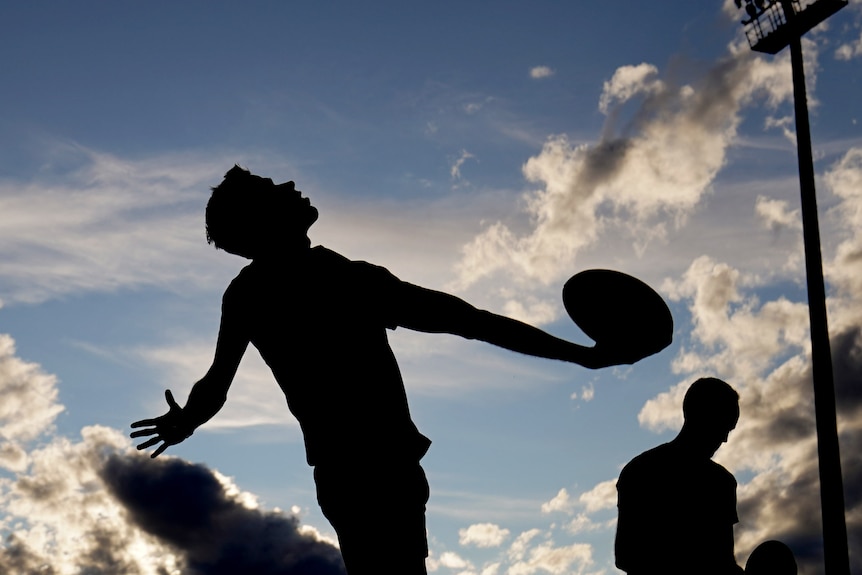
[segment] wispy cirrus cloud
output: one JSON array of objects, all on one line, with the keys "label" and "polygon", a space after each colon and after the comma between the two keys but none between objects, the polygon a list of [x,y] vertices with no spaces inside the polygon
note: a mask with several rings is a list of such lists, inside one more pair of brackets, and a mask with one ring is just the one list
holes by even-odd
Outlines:
[{"label": "wispy cirrus cloud", "polygon": [[[144,158],[124,158],[72,143],[52,141],[45,143],[43,161],[48,168],[27,180],[0,178],[0,304],[36,303],[71,294],[146,288],[187,292],[191,290],[222,291],[246,260],[223,253],[206,244],[204,233],[204,211],[211,186],[218,184],[226,170],[237,163],[267,177],[295,179],[321,210],[321,219],[310,232],[313,243],[323,243],[350,257],[385,265],[402,278],[431,287],[440,287],[451,278],[451,258],[469,234],[469,227],[494,199],[470,198],[458,204],[449,198],[423,202],[412,198],[396,202],[357,199],[348,191],[323,189],[283,160],[245,154],[217,153],[170,153]],[[475,157],[464,150],[451,166],[454,185],[463,185],[462,165]]]},{"label": "wispy cirrus cloud", "polygon": [[54,143],[52,155],[63,157],[63,168],[59,173],[38,175],[29,181],[0,180],[0,292],[6,303],[19,301],[38,302],[64,294],[91,291],[110,291],[122,287],[156,286],[169,289],[181,285],[198,285],[211,279],[219,265],[209,252],[203,238],[202,214],[208,195],[207,190],[225,170],[228,160],[202,160],[193,156],[175,155],[139,161],[130,161],[75,145]]}]

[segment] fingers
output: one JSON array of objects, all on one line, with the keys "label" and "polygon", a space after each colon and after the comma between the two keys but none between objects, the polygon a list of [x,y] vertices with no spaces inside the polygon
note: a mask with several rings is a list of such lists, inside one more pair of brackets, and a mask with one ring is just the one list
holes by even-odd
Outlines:
[{"label": "fingers", "polygon": [[[137,446],[137,450],[143,450],[148,448],[160,442],[164,441],[161,436],[157,436],[152,438]],[[164,445],[167,447],[167,444]]]},{"label": "fingers", "polygon": [[146,419],[137,421],[132,423],[131,426],[132,428],[145,427],[150,427],[156,425],[158,422],[158,418],[152,418],[150,419]]},{"label": "fingers", "polygon": [[165,397],[171,411],[180,410],[180,408],[173,396],[171,391],[169,389],[165,391]]},{"label": "fingers", "polygon": [[151,455],[150,457],[154,459],[155,458],[166,450],[169,445],[168,443],[164,443],[156,449]]},{"label": "fingers", "polygon": [[150,437],[135,448],[139,450],[144,450],[161,443],[150,456],[155,458],[166,450],[169,446],[180,442],[185,437],[177,437],[177,419],[182,411],[170,390],[165,390],[165,399],[169,406],[169,413],[158,417],[140,420],[131,424],[131,428],[144,428],[130,433],[130,438]]},{"label": "fingers", "polygon": [[144,450],[156,444],[157,443],[162,442],[150,456],[151,458],[155,458],[162,453],[168,448],[170,444],[166,442],[160,437],[155,437],[137,446],[137,450]]}]

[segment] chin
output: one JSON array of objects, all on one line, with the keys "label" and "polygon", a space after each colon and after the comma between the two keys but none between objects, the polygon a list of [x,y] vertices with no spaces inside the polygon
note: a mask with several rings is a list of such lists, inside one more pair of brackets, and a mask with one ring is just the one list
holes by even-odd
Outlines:
[{"label": "chin", "polygon": [[319,217],[319,213],[317,209],[313,206],[309,206],[307,221],[307,228],[309,228],[317,221]]}]

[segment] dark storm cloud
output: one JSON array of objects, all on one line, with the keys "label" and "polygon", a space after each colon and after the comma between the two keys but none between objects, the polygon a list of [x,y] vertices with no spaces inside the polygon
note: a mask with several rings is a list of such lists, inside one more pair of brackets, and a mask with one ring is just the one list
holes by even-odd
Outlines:
[{"label": "dark storm cloud", "polygon": [[862,328],[855,327],[831,338],[834,378],[837,408],[841,416],[850,417],[856,415],[862,405]]},{"label": "dark storm cloud", "polygon": [[[810,464],[795,471],[791,481],[780,478],[760,482],[755,489],[748,490],[738,503],[738,514],[743,522],[743,528],[761,524],[774,526],[767,538],[780,540],[790,546],[796,557],[802,575],[821,575],[823,571],[823,549],[819,478],[816,448],[813,443],[806,459]],[[842,437],[842,469],[844,478],[848,541],[851,552],[851,573],[862,573],[862,557],[859,552],[862,547],[862,500],[860,496],[862,481],[862,466],[857,455],[862,447],[861,435],[857,434]]]},{"label": "dark storm cloud", "polygon": [[184,575],[233,575],[243,573],[262,575],[345,575],[339,550],[332,545],[300,532],[297,518],[277,512],[268,512],[248,508],[227,494],[222,484],[208,468],[171,458],[158,460],[135,456],[115,455],[108,458],[100,474],[110,492],[126,510],[130,521],[148,533],[177,550],[185,561]]},{"label": "dark storm cloud", "polygon": [[[802,575],[821,575],[823,571],[823,547],[817,443],[805,439],[814,436],[815,421],[812,400],[794,407],[777,412],[769,419],[764,419],[757,431],[765,445],[789,444],[795,441],[808,444],[807,451],[796,457],[800,463],[791,470],[790,477],[765,474],[752,484],[752,489],[744,490],[738,504],[738,513],[744,529],[770,527],[767,537],[784,541],[795,553]],[[842,463],[848,542],[851,553],[851,569],[853,573],[862,572],[862,460],[859,455],[862,450],[862,426],[859,421],[862,414],[860,408],[862,373],[862,329],[855,327],[831,337],[836,401],[842,432],[839,437]],[[810,368],[783,382],[789,394],[795,388],[802,391],[801,396],[811,398],[812,374]]]},{"label": "dark storm cloud", "polygon": [[0,535],[0,575],[225,575],[345,575],[338,548],[319,539],[314,529],[303,529],[296,517],[254,509],[236,487],[207,468],[172,459],[154,461],[135,452],[122,432],[102,426],[83,427],[79,441],[54,434],[53,420],[64,407],[57,402],[57,378],[16,356],[13,338],[0,333],[0,468]]}]

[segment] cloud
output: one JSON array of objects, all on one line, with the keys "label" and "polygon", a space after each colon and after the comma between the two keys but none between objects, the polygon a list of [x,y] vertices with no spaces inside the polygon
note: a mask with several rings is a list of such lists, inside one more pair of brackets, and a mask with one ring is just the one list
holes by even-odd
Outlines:
[{"label": "cloud", "polygon": [[[741,523],[737,539],[737,549],[744,554],[765,538],[780,539],[792,547],[805,573],[819,573],[822,555],[817,447],[814,431],[812,376],[809,363],[796,362],[791,366],[776,369],[763,381],[743,389],[743,414],[740,429],[733,432],[730,444],[719,452],[727,466],[737,469],[752,469],[757,472],[752,480],[740,486],[738,507]],[[859,491],[862,474],[857,458],[862,432],[858,383],[861,369],[859,329],[852,332],[833,335],[833,359],[839,419],[847,524],[852,562],[851,571],[858,571],[862,564],[858,555],[858,543],[862,538],[862,504]]]},{"label": "cloud", "polygon": [[236,573],[318,575],[339,575],[345,573],[339,550],[331,544],[320,540],[312,533],[302,532],[298,518],[275,511],[263,511],[232,493],[237,488],[205,467],[173,458],[153,460],[143,457],[112,455],[105,462],[99,473],[108,490],[123,506],[132,524],[181,552],[188,572],[198,574]]},{"label": "cloud", "polygon": [[555,74],[555,70],[547,66],[542,65],[531,68],[529,74],[532,79],[541,79],[553,76]]},{"label": "cloud", "polygon": [[[513,223],[493,222],[463,247],[453,288],[463,290],[480,282],[492,292],[501,274],[512,280],[522,294],[498,295],[507,303],[525,299],[534,285],[548,285],[564,278],[575,266],[577,256],[606,237],[628,238],[634,253],[642,253],[650,243],[667,239],[669,232],[682,226],[710,189],[716,176],[725,163],[727,150],[734,143],[742,109],[756,98],[764,98],[771,107],[790,100],[792,91],[787,57],[781,56],[767,60],[753,56],[747,48],[732,47],[729,55],[687,84],[677,85],[661,77],[657,68],[647,63],[619,68],[605,84],[598,107],[608,116],[603,136],[593,144],[575,144],[565,135],[550,136],[539,153],[523,164],[523,177],[540,188],[523,194],[524,211]],[[622,124],[623,113],[631,117]]]},{"label": "cloud", "polygon": [[573,503],[569,494],[565,488],[562,488],[552,499],[542,504],[541,509],[542,513],[565,512],[569,512],[573,506]]},{"label": "cloud", "polygon": [[756,201],[755,210],[762,223],[766,228],[775,233],[779,233],[785,229],[801,230],[801,218],[799,209],[789,209],[787,201],[773,199],[763,196],[758,196]]},{"label": "cloud", "polygon": [[464,546],[469,545],[473,545],[481,548],[494,547],[499,547],[509,535],[510,531],[492,523],[483,523],[479,524],[473,524],[466,528],[459,530],[459,543]]},{"label": "cloud", "polygon": [[776,118],[772,116],[767,117],[764,122],[764,129],[779,129],[791,145],[795,147],[796,145],[796,134],[793,128],[795,123],[794,117],[787,115]]},{"label": "cloud", "polygon": [[53,436],[46,446],[28,451],[28,466],[5,482],[0,502],[0,508],[5,519],[3,529],[8,535],[6,546],[0,550],[0,567],[3,572],[38,572],[44,565],[57,574],[87,573],[106,574],[119,572],[149,574],[174,572],[180,561],[174,551],[147,536],[126,522],[123,509],[108,494],[99,478],[98,472],[106,454],[122,448],[127,442],[118,432],[102,427],[95,426],[82,429],[82,441],[76,442]]},{"label": "cloud", "polygon": [[614,508],[616,505],[616,480],[609,480],[600,483],[580,495],[578,501],[584,506],[586,513],[591,514],[600,510]]},{"label": "cloud", "polygon": [[637,95],[657,95],[666,89],[664,82],[657,78],[658,70],[655,66],[647,63],[642,63],[638,65],[626,65],[617,69],[610,80],[605,82],[599,102],[599,110],[606,115],[610,112],[611,105],[617,103],[625,103]]},{"label": "cloud", "polygon": [[[596,144],[574,144],[565,136],[552,136],[523,169],[525,177],[542,188],[522,196],[525,219],[492,222],[465,246],[458,269],[460,290],[507,273],[518,289],[499,293],[509,310],[527,310],[542,301],[529,293],[527,283],[555,280],[584,250],[613,235],[626,235],[637,248],[667,236],[697,210],[725,162],[745,107],[758,98],[772,107],[791,101],[792,89],[786,53],[766,60],[749,54],[747,47],[732,47],[729,57],[687,85],[675,85],[648,64],[621,68],[607,83],[599,104],[608,117],[605,133]],[[741,423],[716,457],[740,478],[737,552],[740,563],[763,539],[779,538],[792,546],[806,575],[820,574],[819,501],[806,302],[775,294],[777,286],[758,269],[742,269],[706,251],[686,262],[661,288],[672,300],[688,307],[692,325],[682,327],[681,348],[671,367],[680,380],[645,404],[638,418],[644,427],[657,431],[678,429],[682,422],[681,400],[690,382],[703,375],[717,375],[728,380],[743,395]],[[854,148],[832,166],[821,179],[838,202],[829,214],[838,248],[824,253],[830,289],[829,302],[851,544],[857,558],[862,524],[858,454],[860,434],[858,382],[862,363],[862,268],[862,152]],[[561,528],[573,535],[614,525],[592,514],[612,512],[616,497],[612,479],[576,496],[563,489],[540,507],[544,513],[568,513],[571,517]],[[557,567],[540,563],[545,555],[576,556],[575,548],[550,542],[556,526],[520,533],[506,552],[508,573],[551,572]],[[761,193],[749,214],[774,234],[799,231],[798,212],[788,203]],[[816,47],[805,44],[810,87],[816,79]],[[569,571],[588,569],[586,562],[572,562]]]},{"label": "cloud", "polygon": [[[645,403],[638,417],[641,425],[654,431],[676,430],[682,425],[682,399],[690,383],[699,376],[716,375],[727,380],[740,392],[742,413],[737,429],[730,434],[729,442],[719,450],[715,458],[734,473],[739,480],[738,507],[740,522],[735,531],[737,557],[741,565],[756,545],[767,539],[779,539],[791,546],[800,565],[800,574],[813,575],[822,574],[822,539],[818,473],[807,306],[804,301],[796,301],[762,288],[774,288],[754,271],[744,271],[705,255],[695,258],[677,278],[667,280],[661,288],[672,300],[688,306],[692,323],[672,366],[680,381]],[[838,242],[824,252],[826,275],[830,285],[829,311],[833,360],[852,572],[861,568],[858,542],[862,540],[862,470],[857,455],[862,445],[862,395],[858,383],[862,377],[862,235],[862,149],[852,148],[823,174],[826,192],[833,193],[836,201],[829,214]],[[541,507],[544,512],[566,512],[574,517],[563,527],[572,535],[611,527],[613,522],[596,520],[593,514],[612,508],[615,502],[614,480],[600,483],[575,498],[564,489]],[[761,197],[752,208],[768,228],[798,229],[798,215],[783,202]]]},{"label": "cloud", "polygon": [[860,37],[854,41],[841,44],[835,51],[834,55],[836,59],[846,61],[862,55],[862,33]]},{"label": "cloud", "polygon": [[[508,547],[497,557],[490,560],[478,567],[456,553],[445,551],[438,557],[431,556],[428,562],[429,570],[434,571],[440,567],[458,570],[459,575],[496,575],[501,572],[510,575],[530,575],[536,573],[556,575],[586,575],[590,573],[597,574],[592,568],[594,564],[592,545],[585,543],[575,543],[567,545],[557,545],[552,539],[550,533],[537,528],[520,532]],[[460,531],[463,545],[466,539],[481,541],[493,541],[494,545],[484,545],[472,544],[482,547],[496,547],[509,537],[509,531],[493,524],[479,524]]]},{"label": "cloud", "polygon": [[0,291],[7,303],[20,301],[39,302],[60,295],[85,291],[110,291],[121,287],[199,285],[210,280],[218,267],[212,258],[215,252],[203,242],[202,212],[208,196],[207,190],[231,163],[221,159],[202,160],[196,157],[177,155],[132,162],[71,144],[54,144],[47,156],[64,167],[28,182],[0,180],[0,287]]},{"label": "cloud", "polygon": [[472,565],[459,555],[453,552],[448,551],[441,554],[439,560],[439,564],[450,569],[472,569]]},{"label": "cloud", "polygon": [[0,334],[0,440],[3,446],[0,452],[0,466],[4,462],[10,462],[9,455],[21,463],[19,443],[32,440],[53,429],[53,423],[56,417],[64,408],[58,403],[57,377],[42,371],[39,365],[25,361],[16,356],[15,341],[8,334]]},{"label": "cloud", "polygon": [[579,513],[565,525],[566,531],[573,535],[577,535],[582,533],[594,531],[605,530],[615,525],[616,523],[616,518],[603,522],[596,522],[588,515],[584,513]]},{"label": "cloud", "polygon": [[754,274],[743,274],[726,263],[716,262],[706,255],[694,260],[679,282],[664,284],[672,300],[688,299],[693,325],[692,336],[699,348],[684,347],[674,362],[673,368],[678,373],[709,372],[725,379],[753,379],[774,364],[776,357],[789,351],[807,350],[809,344],[807,327],[808,313],[806,304],[789,300],[783,296],[763,303],[754,295],[745,296],[741,289],[744,284],[752,287],[759,282]]},{"label": "cloud", "polygon": [[855,10],[856,14],[855,20],[852,25],[847,27],[859,36],[841,43],[835,51],[834,56],[836,59],[845,61],[862,56],[862,33],[860,33],[860,21],[859,17],[862,12],[862,4],[857,0],[851,0],[850,5],[851,9]]},{"label": "cloud", "polygon": [[474,155],[463,149],[459,157],[453,164],[450,169],[450,174],[453,181],[459,181],[462,179],[461,168],[465,162],[469,159],[473,159],[476,157]]},{"label": "cloud", "polygon": [[153,460],[136,452],[122,432],[102,426],[86,426],[77,441],[55,434],[53,420],[63,407],[56,400],[57,378],[16,357],[12,337],[0,334],[0,408],[16,407],[0,414],[3,433],[0,448],[0,482],[0,533],[7,537],[0,551],[0,573],[48,573],[56,575],[115,575],[119,573],[142,575],[212,575],[248,572],[258,573],[344,575],[344,570],[338,549],[293,515],[260,509],[255,497],[239,488],[229,479],[203,466],[168,457]]},{"label": "cloud", "polygon": [[[738,510],[740,521],[736,534],[737,557],[742,561],[764,539],[779,539],[791,546],[804,573],[820,573],[822,558],[819,488],[812,385],[806,306],[780,297],[762,303],[749,293],[750,287],[744,287],[743,275],[729,266],[703,258],[693,264],[679,284],[682,295],[689,303],[693,322],[692,347],[681,351],[674,368],[686,379],[648,402],[638,416],[643,426],[657,430],[678,428],[681,423],[681,401],[690,381],[701,375],[722,375],[741,393],[741,416],[737,429],[730,434],[729,443],[718,451],[716,459],[735,473],[750,472],[752,479],[740,483]],[[858,293],[831,303],[831,310],[842,310],[831,335],[845,487],[849,540],[853,549],[862,538],[862,497],[857,486],[862,484],[862,471],[855,456],[862,441],[862,396],[857,389],[862,370],[862,322]],[[855,549],[853,571],[862,567]],[[842,212],[852,214],[848,206],[842,204]]]},{"label": "cloud", "polygon": [[[835,259],[825,262],[825,272],[830,282],[845,296],[862,293],[862,148],[852,148],[825,173],[824,180],[831,192],[842,201],[834,208],[843,223],[844,237],[837,247]],[[856,314],[842,314],[838,317],[856,317]],[[845,301],[854,301],[850,298]]]},{"label": "cloud", "polygon": [[[793,98],[786,53],[768,60],[750,55],[746,47],[732,47],[730,56],[688,85],[673,85],[649,64],[620,68],[606,84],[599,106],[609,117],[604,135],[596,144],[574,144],[565,136],[551,136],[540,153],[524,164],[524,176],[542,188],[522,196],[526,219],[492,222],[464,248],[458,270],[462,289],[507,273],[524,294],[500,293],[513,307],[530,297],[526,280],[553,281],[580,253],[606,238],[625,233],[640,247],[669,234],[697,209],[724,163],[746,105],[760,98],[773,108]],[[692,258],[661,285],[664,293],[690,311],[691,326],[681,326],[681,348],[671,367],[680,380],[644,404],[638,418],[642,426],[655,431],[680,429],[682,398],[691,381],[701,376],[716,375],[729,381],[741,394],[742,417],[728,444],[719,450],[716,459],[739,477],[739,524],[736,531],[737,556],[741,564],[762,540],[776,538],[791,545],[805,575],[822,573],[819,488],[806,302],[776,294],[778,286],[758,268],[742,269],[707,252]],[[860,569],[858,543],[862,538],[862,477],[857,455],[862,441],[862,395],[857,384],[862,376],[862,175],[862,151],[853,148],[827,170],[821,179],[837,201],[829,214],[833,241],[824,253],[830,297],[829,306],[851,548],[854,572]],[[571,535],[611,528],[614,520],[603,521],[598,514],[612,512],[615,502],[614,478],[576,496],[563,489],[540,507],[544,513],[566,513],[572,517],[560,527]],[[517,536],[507,551],[508,573],[552,572],[558,567],[540,563],[544,553],[575,557],[576,547],[551,543],[556,524],[546,529],[532,529]],[[774,234],[800,231],[799,213],[788,203],[761,193],[749,213]],[[816,45],[805,44],[810,87],[816,82]],[[587,560],[569,564],[569,571],[589,569]],[[768,127],[785,127],[778,119]]]},{"label": "cloud", "polygon": [[542,513],[564,512],[571,514],[578,508],[583,508],[587,514],[593,514],[602,510],[614,508],[616,504],[616,479],[601,482],[590,489],[580,494],[577,499],[573,499],[567,490],[563,488],[550,500],[541,505]]},{"label": "cloud", "polygon": [[[204,242],[203,217],[210,186],[217,184],[227,169],[237,161],[266,176],[285,172],[298,180],[303,175],[280,159],[259,155],[246,162],[247,154],[177,153],[130,159],[69,143],[45,142],[44,168],[30,180],[0,179],[0,299],[7,305],[23,302],[36,303],[74,293],[114,291],[125,288],[152,288],[175,291],[223,289],[244,260],[221,253]],[[346,255],[385,264],[397,263],[393,271],[441,285],[453,252],[467,235],[463,221],[473,221],[483,206],[468,208],[445,201],[417,208],[413,200],[394,206],[313,190],[313,196],[325,215],[312,230],[312,236],[336,247],[345,246]],[[467,160],[474,156],[464,151],[457,169]],[[429,219],[446,224],[429,227]],[[422,249],[423,258],[414,257]]]},{"label": "cloud", "polygon": [[535,573],[548,573],[552,575],[561,575],[582,574],[593,565],[592,546],[582,543],[576,543],[569,545],[557,546],[551,541],[545,541],[531,548],[518,560],[512,563],[507,572],[510,575],[531,575]]}]

